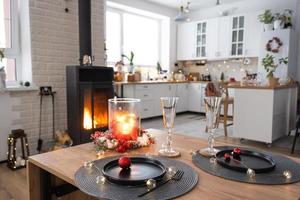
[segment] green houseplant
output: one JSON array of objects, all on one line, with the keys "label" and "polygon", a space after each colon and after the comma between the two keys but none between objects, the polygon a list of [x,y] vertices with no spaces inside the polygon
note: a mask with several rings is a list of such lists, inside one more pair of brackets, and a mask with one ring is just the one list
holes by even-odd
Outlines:
[{"label": "green houseplant", "polygon": [[285,28],[292,28],[292,21],[293,11],[289,9],[285,9],[282,15],[282,19],[284,27]]},{"label": "green houseplant", "polygon": [[259,21],[264,24],[264,30],[266,31],[273,30],[273,25],[274,17],[271,11],[272,10],[265,10],[263,13],[258,16]]},{"label": "green houseplant", "polygon": [[124,54],[121,55],[123,59],[124,57],[128,60],[129,64],[129,68],[128,71],[129,73],[133,73],[134,71],[134,65],[133,61],[134,57],[134,54],[131,50],[130,55],[131,56],[128,56]]},{"label": "green houseplant", "polygon": [[276,72],[277,64],[275,64],[274,60],[274,56],[269,54],[267,54],[262,60],[262,64],[267,73],[267,76],[269,83],[270,86],[276,86],[278,83],[279,78],[275,78],[274,75],[275,70]]}]

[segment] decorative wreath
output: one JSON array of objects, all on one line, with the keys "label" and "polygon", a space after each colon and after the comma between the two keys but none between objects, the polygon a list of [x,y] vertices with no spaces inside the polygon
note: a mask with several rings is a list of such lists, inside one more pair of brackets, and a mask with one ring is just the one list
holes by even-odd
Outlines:
[{"label": "decorative wreath", "polygon": [[[277,37],[273,37],[273,39],[269,40],[267,44],[266,45],[266,50],[270,52],[277,53],[278,53],[280,48],[283,44],[281,40]],[[272,46],[273,43],[277,44],[276,45],[276,46],[274,49]]]}]

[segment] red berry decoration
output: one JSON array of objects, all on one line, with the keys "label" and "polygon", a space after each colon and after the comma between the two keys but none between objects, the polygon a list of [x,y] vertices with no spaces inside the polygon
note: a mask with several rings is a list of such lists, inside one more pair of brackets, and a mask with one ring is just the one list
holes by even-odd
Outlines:
[{"label": "red berry decoration", "polygon": [[235,147],[237,148],[234,148],[233,152],[237,154],[240,154],[241,152],[241,151],[239,147]]},{"label": "red berry decoration", "polygon": [[225,153],[224,156],[226,162],[229,162],[231,158],[230,154],[229,153]]},{"label": "red berry decoration", "polygon": [[129,169],[131,165],[131,161],[129,157],[125,156],[123,156],[119,158],[118,163],[119,167],[121,167],[123,169]]},{"label": "red berry decoration", "polygon": [[120,146],[116,148],[116,151],[119,153],[123,153],[127,150],[126,149],[124,146]]},{"label": "red berry decoration", "polygon": [[233,158],[237,160],[241,160],[240,153],[241,155],[241,151],[240,148],[236,147],[235,149],[234,147],[232,154]]}]

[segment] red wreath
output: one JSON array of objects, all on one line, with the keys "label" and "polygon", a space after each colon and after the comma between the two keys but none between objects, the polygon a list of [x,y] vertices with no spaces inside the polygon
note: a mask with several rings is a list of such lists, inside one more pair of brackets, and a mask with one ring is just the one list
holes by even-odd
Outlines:
[{"label": "red wreath", "polygon": [[[281,40],[277,37],[273,37],[273,39],[269,40],[267,44],[266,45],[266,50],[270,52],[277,53],[278,53],[280,48],[283,44]],[[277,46],[275,47],[277,48],[272,48],[272,44],[275,42]]]}]

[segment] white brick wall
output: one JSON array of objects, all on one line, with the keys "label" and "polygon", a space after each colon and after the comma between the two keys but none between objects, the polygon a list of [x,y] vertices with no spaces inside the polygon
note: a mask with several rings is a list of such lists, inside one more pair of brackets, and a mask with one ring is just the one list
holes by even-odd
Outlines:
[{"label": "white brick wall", "polygon": [[[30,10],[30,22],[32,46],[32,74],[33,82],[38,86],[52,86],[53,90],[57,92],[55,105],[56,109],[55,119],[56,129],[67,129],[66,90],[66,82],[65,69],[66,65],[74,64],[78,64],[79,54],[78,1],[50,0],[30,0],[29,4]],[[36,152],[37,141],[38,137],[39,111],[39,99],[38,92],[11,92],[10,97],[18,100],[19,103],[12,105],[12,111],[20,113],[20,118],[13,120],[13,125],[17,125],[23,128],[29,136],[29,143],[32,154]],[[105,0],[92,0],[92,11],[93,53],[96,59],[96,65],[104,65],[104,20]],[[50,98],[46,98],[43,108],[44,112],[42,124],[42,131],[43,139],[50,139],[52,135],[52,114]],[[66,5],[69,8],[69,12],[65,14],[64,9]]]}]

